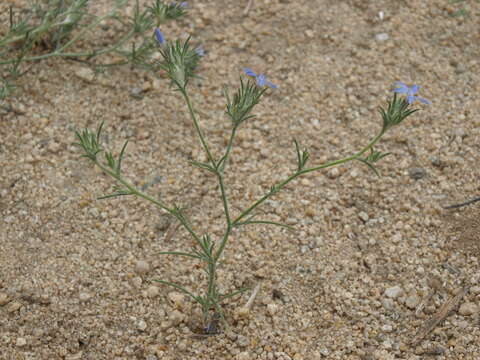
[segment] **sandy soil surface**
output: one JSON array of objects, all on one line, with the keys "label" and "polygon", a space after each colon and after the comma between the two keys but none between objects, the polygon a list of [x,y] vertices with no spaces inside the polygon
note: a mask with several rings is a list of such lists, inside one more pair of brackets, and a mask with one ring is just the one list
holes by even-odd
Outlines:
[{"label": "sandy soil surface", "polygon": [[[441,207],[480,196],[480,84],[479,1],[434,0],[314,0],[256,0],[247,16],[242,15],[247,0],[190,1],[190,16],[163,28],[167,38],[191,35],[195,43],[202,43],[207,53],[191,92],[206,133],[217,154],[228,138],[229,121],[224,114],[223,85],[235,86],[244,65],[266,73],[280,88],[269,93],[255,111],[258,117],[241,128],[226,180],[235,213],[252,202],[295,168],[293,136],[310,149],[313,164],[352,154],[377,132],[381,123],[376,108],[384,103],[396,80],[422,85],[421,95],[433,102],[384,137],[379,149],[393,153],[379,164],[380,178],[358,162],[310,175],[296,181],[262,208],[266,218],[296,226],[295,233],[267,226],[244,227],[233,234],[219,275],[222,290],[262,286],[248,317],[236,317],[236,310],[246,304],[251,291],[224,304],[231,329],[215,336],[197,336],[201,309],[169,287],[152,282],[153,278],[177,281],[193,291],[203,291],[206,276],[196,261],[156,255],[160,251],[187,250],[193,243],[166,214],[138,199],[96,200],[112,189],[113,181],[78,156],[73,131],[105,122],[105,143],[117,152],[125,139],[131,140],[124,166],[126,176],[151,194],[189,207],[190,218],[200,232],[208,232],[215,238],[223,232],[223,217],[214,177],[189,166],[187,160],[203,158],[184,104],[165,82],[144,71],[121,68],[94,75],[85,64],[59,59],[38,62],[20,81],[16,96],[7,103],[16,111],[0,113],[0,359],[234,359],[239,360],[262,359],[479,359],[480,350],[479,285],[480,203],[448,211]],[[91,39],[92,44],[110,41],[114,28]],[[1,27],[7,22],[6,4],[1,2]]]}]

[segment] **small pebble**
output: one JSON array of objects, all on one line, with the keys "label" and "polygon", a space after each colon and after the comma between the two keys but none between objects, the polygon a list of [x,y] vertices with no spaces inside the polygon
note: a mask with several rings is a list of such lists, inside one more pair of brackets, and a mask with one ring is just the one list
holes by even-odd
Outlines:
[{"label": "small pebble", "polygon": [[[473,286],[470,288],[470,292],[475,295],[476,295],[480,294],[480,286]],[[1,306],[1,302],[0,304]]]},{"label": "small pebble", "polygon": [[464,316],[469,316],[477,313],[479,309],[478,310],[478,306],[475,303],[471,302],[466,302],[461,305],[459,309],[459,313]]},{"label": "small pebble", "polygon": [[147,293],[147,297],[152,298],[157,297],[160,291],[160,290],[158,286],[151,285],[153,286],[149,286],[146,292]]},{"label": "small pebble", "polygon": [[340,170],[337,168],[335,167],[327,171],[327,175],[330,179],[334,179],[340,176]]},{"label": "small pebble", "polygon": [[133,98],[138,99],[142,99],[142,97],[143,89],[136,87],[135,87],[131,89],[130,94]]},{"label": "small pebble", "polygon": [[16,301],[12,301],[6,306],[7,312],[12,313],[18,311],[22,307],[22,303]]},{"label": "small pebble", "polygon": [[364,223],[368,221],[369,220],[369,216],[366,212],[362,211],[358,214],[358,216]]},{"label": "small pebble", "polygon": [[460,128],[456,128],[454,131],[454,135],[458,137],[463,139],[464,138],[467,136],[467,132],[464,129]]},{"label": "small pebble", "polygon": [[239,346],[244,347],[248,346],[250,343],[249,339],[245,336],[241,335],[238,335],[236,342]]},{"label": "small pebble", "polygon": [[137,324],[137,329],[141,331],[145,331],[147,328],[147,324],[144,320],[140,320]]},{"label": "small pebble", "polygon": [[411,294],[413,295],[408,296],[405,302],[405,306],[410,309],[415,309],[419,303],[420,302],[420,298],[415,294]]},{"label": "small pebble", "polygon": [[89,300],[91,297],[91,295],[89,293],[83,292],[79,294],[79,299],[81,302],[85,302]]},{"label": "small pebble", "polygon": [[439,345],[429,348],[427,354],[433,356],[438,356],[443,355],[446,351],[447,350],[443,347]]},{"label": "small pebble", "polygon": [[430,160],[432,165],[436,167],[442,167],[442,162],[438,156],[430,156],[429,159]]},{"label": "small pebble", "polygon": [[390,298],[395,299],[403,295],[404,293],[403,289],[399,286],[395,286],[385,290],[385,295]]},{"label": "small pebble", "polygon": [[296,225],[298,222],[298,220],[294,218],[290,218],[292,217],[288,218],[287,218],[285,222],[286,222],[287,225],[291,225],[292,226]]},{"label": "small pebble", "polygon": [[135,273],[139,274],[140,275],[147,274],[150,270],[150,266],[147,262],[142,260],[138,260],[135,264]]},{"label": "small pebble", "polygon": [[83,80],[90,83],[91,82],[93,82],[95,75],[94,71],[92,69],[85,67],[83,67],[76,70],[75,71],[75,75],[82,80]]},{"label": "small pebble", "polygon": [[327,348],[321,348],[319,351],[322,356],[326,357],[330,355],[330,350]]},{"label": "small pebble", "polygon": [[382,326],[382,331],[386,332],[387,333],[392,332],[393,328],[390,324],[386,324]]},{"label": "small pebble", "polygon": [[458,328],[463,330],[467,328],[468,328],[469,324],[469,322],[467,321],[459,321],[457,324]]},{"label": "small pebble", "polygon": [[131,281],[132,285],[137,288],[140,288],[142,284],[143,281],[142,278],[141,278],[137,276],[137,277],[132,278]]},{"label": "small pebble", "polygon": [[1,294],[0,292],[0,306],[4,306],[5,305],[9,302],[9,298],[7,294],[2,292]]},{"label": "small pebble", "polygon": [[409,175],[411,179],[418,180],[424,178],[426,175],[426,171],[424,168],[418,167],[414,167],[409,169]]},{"label": "small pebble", "polygon": [[184,314],[177,310],[175,310],[169,314],[169,319],[172,323],[175,326],[179,324],[184,321],[186,317]]},{"label": "small pebble", "polygon": [[13,216],[12,215],[8,216],[4,218],[4,222],[8,223],[12,223],[17,219]]},{"label": "small pebble", "polygon": [[392,242],[395,244],[400,243],[402,241],[403,237],[401,233],[395,233],[391,238]]},{"label": "small pebble", "polygon": [[20,337],[16,339],[16,346],[21,347],[25,346],[27,343],[26,339],[22,337]]},{"label": "small pebble", "polygon": [[313,187],[314,185],[312,181],[307,178],[301,178],[300,181],[301,185],[307,187]]},{"label": "small pebble", "polygon": [[457,340],[456,338],[452,338],[447,342],[447,346],[450,347],[455,347],[457,344]]},{"label": "small pebble", "polygon": [[381,42],[385,41],[389,39],[389,35],[386,33],[378,33],[380,34],[376,34],[375,37],[377,41],[381,41]]},{"label": "small pebble", "polygon": [[386,310],[390,310],[389,311],[394,309],[394,304],[393,300],[389,299],[390,298],[386,298],[381,300],[382,305]]},{"label": "small pebble", "polygon": [[237,320],[241,319],[245,319],[249,317],[250,313],[250,311],[247,307],[243,306],[241,307],[239,307],[234,310],[234,318]]},{"label": "small pebble", "polygon": [[309,29],[308,28],[305,32],[305,35],[309,38],[313,38],[315,35],[314,31],[313,31]]},{"label": "small pebble", "polygon": [[272,317],[278,312],[279,308],[279,306],[278,305],[274,303],[271,303],[267,305],[267,311]]},{"label": "small pebble", "polygon": [[252,359],[252,355],[248,352],[247,351],[237,354],[237,356],[235,358],[235,360],[250,360]]},{"label": "small pebble", "polygon": [[385,350],[390,350],[392,349],[392,345],[393,345],[391,340],[388,339],[386,340],[382,343],[382,348],[387,349]]},{"label": "small pebble", "polygon": [[185,299],[183,295],[179,293],[175,292],[172,292],[168,294],[168,296],[169,300],[174,304],[176,308],[181,309],[185,306]]},{"label": "small pebble", "polygon": [[75,354],[66,356],[65,359],[66,360],[81,360],[83,357],[83,351],[80,351]]}]

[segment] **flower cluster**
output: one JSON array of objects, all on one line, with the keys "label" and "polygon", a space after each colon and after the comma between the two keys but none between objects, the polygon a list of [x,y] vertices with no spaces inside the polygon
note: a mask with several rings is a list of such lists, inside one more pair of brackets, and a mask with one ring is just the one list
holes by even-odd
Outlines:
[{"label": "flower cluster", "polygon": [[195,76],[195,71],[198,65],[200,58],[204,56],[205,52],[202,46],[200,46],[192,50],[188,39],[183,42],[178,40],[174,43],[169,43],[159,28],[156,28],[154,32],[155,37],[160,47],[160,52],[164,60],[160,64],[160,68],[166,71],[169,77],[179,90],[184,90],[190,78]]}]

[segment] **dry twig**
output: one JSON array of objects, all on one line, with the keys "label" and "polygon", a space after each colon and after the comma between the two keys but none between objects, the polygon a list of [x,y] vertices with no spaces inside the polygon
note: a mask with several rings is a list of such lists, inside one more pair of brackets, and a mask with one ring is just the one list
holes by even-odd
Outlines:
[{"label": "dry twig", "polygon": [[469,205],[474,203],[480,201],[480,197],[476,197],[476,198],[470,200],[462,203],[450,205],[449,206],[445,206],[444,209],[454,209]]},{"label": "dry twig", "polygon": [[467,287],[463,287],[456,290],[456,295],[444,303],[438,311],[428,320],[423,328],[419,331],[415,337],[411,342],[411,345],[417,345],[421,341],[437,326],[457,307],[465,294],[467,293],[468,289]]},{"label": "dry twig", "polygon": [[260,284],[257,284],[252,293],[250,297],[245,306],[245,308],[249,310],[252,308],[253,304],[254,301],[260,289]]},{"label": "dry twig", "polygon": [[244,10],[243,13],[244,16],[248,15],[249,12],[253,4],[253,0],[249,0],[247,5]]}]

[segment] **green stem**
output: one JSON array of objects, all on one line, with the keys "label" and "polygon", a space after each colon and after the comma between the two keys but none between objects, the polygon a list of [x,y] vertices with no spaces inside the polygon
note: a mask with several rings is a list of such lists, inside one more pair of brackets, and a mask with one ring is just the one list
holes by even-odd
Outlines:
[{"label": "green stem", "polygon": [[216,173],[219,182],[219,186],[221,191],[221,195],[224,208],[225,215],[227,226],[227,230],[231,228],[231,219],[229,211],[228,199],[225,188],[224,183],[224,169],[228,160],[229,155],[232,147],[234,137],[235,137],[237,126],[233,126],[231,134],[224,157],[222,159],[223,161],[219,168],[217,168]]},{"label": "green stem", "polygon": [[[114,16],[119,7],[117,6],[110,12],[102,17],[99,18],[94,22],[85,28],[65,44],[61,47],[55,50],[54,52],[42,55],[30,57],[25,57],[22,61],[33,61],[40,60],[52,57],[87,57],[96,56],[113,51],[121,46],[133,36],[134,30],[130,30],[127,34],[114,45],[108,48],[103,49],[99,51],[95,51],[74,53],[63,53],[63,51],[72,45],[81,37],[88,31],[92,28],[95,27],[105,19],[109,18]],[[12,60],[2,61],[1,60],[0,65],[14,63],[16,59]],[[23,35],[19,40],[23,39],[25,37]]]},{"label": "green stem", "polygon": [[[214,257],[215,264],[217,262],[224,248],[232,227],[232,222],[230,216],[229,210],[228,199],[225,188],[224,183],[223,173],[223,169],[219,169],[210,151],[199,125],[192,105],[188,95],[185,89],[180,89],[181,92],[186,102],[192,119],[196,130],[207,156],[215,171],[219,184],[225,215],[227,226],[227,228],[219,249]],[[227,147],[227,152],[226,154],[227,158],[232,145],[231,144],[235,135],[236,129],[235,127],[232,131],[232,134],[229,141],[229,147]],[[225,158],[225,162],[228,160]]]},{"label": "green stem", "polygon": [[230,223],[227,227],[219,247],[217,251],[215,252],[214,259],[215,262],[219,262],[218,261],[222,254],[227,242],[230,235],[233,227],[232,226],[233,223]]},{"label": "green stem", "polygon": [[357,159],[367,151],[373,147],[384,134],[386,132],[382,131],[375,137],[370,141],[370,143],[361,150],[355,154],[349,157],[322,165],[315,167],[307,169],[301,171],[301,175],[318,170],[337,165],[351,161]]},{"label": "green stem", "polygon": [[228,160],[233,144],[233,141],[236,134],[236,132],[238,125],[235,125],[232,129],[230,137],[228,142],[227,147],[225,154],[223,158],[223,162],[222,162],[220,170],[223,172]]},{"label": "green stem", "polygon": [[215,292],[216,286],[216,261],[211,261],[215,259],[211,259],[208,264],[209,272],[208,289],[207,296],[209,300],[214,300],[213,302],[215,302],[215,296],[216,290]]},{"label": "green stem", "polygon": [[218,169],[216,174],[219,182],[220,192],[221,190],[221,196],[223,204],[227,226],[231,226],[231,220],[229,212],[228,198],[227,197],[224,182],[223,173],[221,173]]},{"label": "green stem", "polygon": [[207,158],[214,168],[216,168],[216,164],[211,153],[208,145],[200,128],[199,124],[189,97],[187,91],[186,93],[186,89],[182,88],[179,87],[180,91],[182,94],[187,104],[187,106],[189,110],[189,112],[194,124],[194,126],[200,139],[202,146],[207,155]]},{"label": "green stem", "polygon": [[[53,24],[49,23],[47,18],[47,21],[43,23],[36,27],[32,27],[23,31],[21,35],[12,35],[10,38],[10,33],[0,44],[2,47],[7,45],[11,43],[17,42],[25,39],[26,34],[28,34],[30,38],[34,38],[36,35],[40,35],[48,31],[52,32],[55,29],[59,27],[71,25],[63,22],[64,21]],[[66,12],[62,14],[66,19],[73,12]]]},{"label": "green stem", "polygon": [[381,131],[378,135],[371,140],[368,145],[358,152],[351,156],[338,160],[334,161],[318,166],[298,171],[276,186],[274,192],[269,192],[262,197],[240,214],[237,218],[233,220],[232,225],[233,226],[237,225],[240,221],[242,219],[253,211],[257,207],[274,194],[280,190],[293,180],[300,176],[311,172],[330,167],[338,165],[354,160],[358,158],[375,145],[378,141],[383,135],[385,131]]}]

